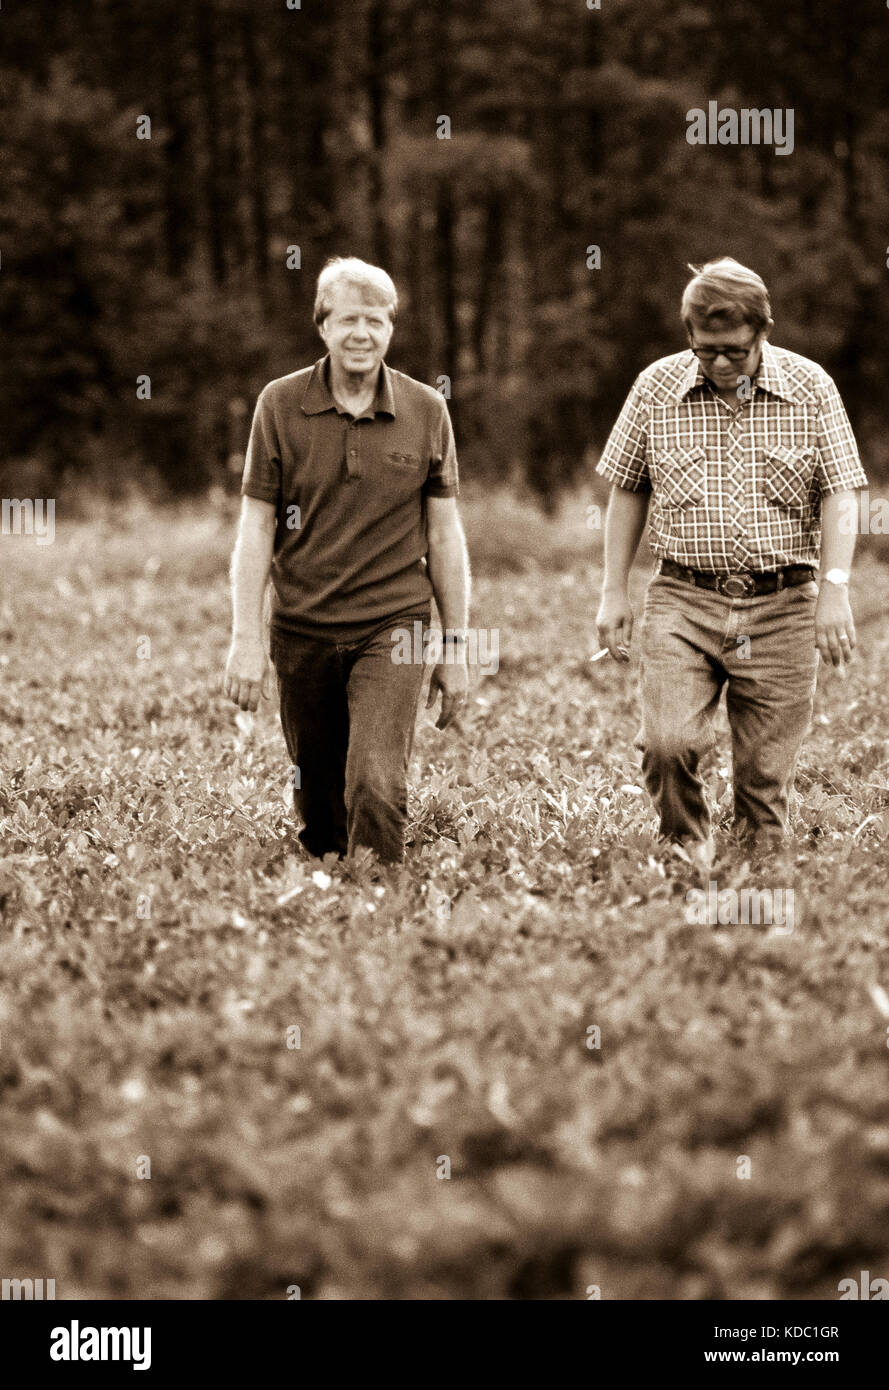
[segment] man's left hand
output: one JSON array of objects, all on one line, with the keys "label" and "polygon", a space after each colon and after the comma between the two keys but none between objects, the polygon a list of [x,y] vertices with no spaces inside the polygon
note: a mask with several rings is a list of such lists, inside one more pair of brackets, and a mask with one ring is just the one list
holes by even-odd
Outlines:
[{"label": "man's left hand", "polygon": [[816,644],[823,660],[834,667],[840,667],[850,660],[856,644],[855,627],[846,586],[824,582],[820,589],[815,611]]},{"label": "man's left hand", "polygon": [[468,672],[464,653],[451,661],[440,663],[433,667],[426,706],[428,710],[435,702],[438,691],[441,690],[442,700],[439,716],[436,722],[436,727],[441,730],[447,727],[462,709],[468,697]]}]

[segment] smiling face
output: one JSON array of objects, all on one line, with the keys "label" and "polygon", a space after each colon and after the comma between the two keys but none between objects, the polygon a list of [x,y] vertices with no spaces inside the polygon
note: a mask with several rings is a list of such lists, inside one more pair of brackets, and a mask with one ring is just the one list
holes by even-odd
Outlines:
[{"label": "smiling face", "polygon": [[[699,360],[704,374],[720,392],[736,389],[739,376],[753,377],[759,366],[763,342],[768,333],[763,331],[758,332],[748,324],[732,327],[716,328],[712,322],[709,329],[694,327],[689,331],[689,341],[692,348],[699,350]],[[732,358],[727,357],[723,350],[731,352]]]},{"label": "smiling face", "polygon": [[330,295],[330,310],[318,328],[329,353],[334,368],[354,379],[375,377],[389,345],[394,328],[387,305],[373,289],[344,282],[335,286]]}]

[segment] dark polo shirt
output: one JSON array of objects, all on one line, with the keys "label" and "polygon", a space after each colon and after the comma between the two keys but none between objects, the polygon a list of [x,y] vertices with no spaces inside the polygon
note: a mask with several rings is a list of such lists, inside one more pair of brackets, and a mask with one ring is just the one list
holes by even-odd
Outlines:
[{"label": "dark polo shirt", "polygon": [[269,382],[257,401],[246,457],[241,493],[276,505],[277,521],[272,572],[274,591],[272,625],[279,630],[346,640],[391,617],[428,613],[432,591],[425,561],[428,549],[425,498],[457,496],[458,470],[451,421],[442,394],[382,363],[375,401],[369,411],[356,419],[338,405],[329,387],[329,359],[326,355],[311,367]]}]

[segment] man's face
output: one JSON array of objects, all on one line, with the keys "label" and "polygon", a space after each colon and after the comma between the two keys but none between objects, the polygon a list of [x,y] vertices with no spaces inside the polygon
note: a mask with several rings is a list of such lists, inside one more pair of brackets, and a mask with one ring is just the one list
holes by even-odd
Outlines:
[{"label": "man's face", "polygon": [[329,313],[320,325],[320,334],[330,354],[332,362],[344,372],[354,376],[365,376],[376,374],[388,348],[393,329],[388,307],[367,297],[374,292],[347,284],[339,284],[332,292]]},{"label": "man's face", "polygon": [[[692,327],[689,333],[689,341],[692,348],[704,353],[699,359],[704,375],[721,391],[736,388],[739,376],[753,377],[759,366],[763,341],[767,335],[765,331],[756,332],[748,323],[737,327],[714,328],[712,324],[709,330]],[[724,355],[722,348],[738,356],[736,361]]]}]

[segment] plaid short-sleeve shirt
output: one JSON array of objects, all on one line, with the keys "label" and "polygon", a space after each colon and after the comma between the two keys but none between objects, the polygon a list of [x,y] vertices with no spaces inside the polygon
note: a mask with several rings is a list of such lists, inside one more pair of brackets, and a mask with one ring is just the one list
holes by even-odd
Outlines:
[{"label": "plaid short-sleeve shirt", "polygon": [[625,490],[653,492],[649,540],[656,556],[708,572],[768,571],[794,563],[818,565],[820,549],[822,495],[867,486],[854,435],[837,388],[828,374],[813,361],[765,341],[750,395],[734,412],[710,385],[690,349],[658,360],[639,374],[614,426],[596,471]]}]

